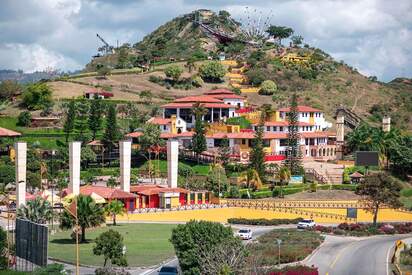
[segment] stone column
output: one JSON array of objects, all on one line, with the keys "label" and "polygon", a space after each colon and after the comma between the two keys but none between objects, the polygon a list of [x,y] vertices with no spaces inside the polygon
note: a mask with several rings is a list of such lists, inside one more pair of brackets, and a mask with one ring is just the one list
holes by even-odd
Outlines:
[{"label": "stone column", "polygon": [[79,195],[80,191],[80,171],[81,149],[81,142],[78,141],[74,141],[69,143],[69,169],[70,173],[69,192],[74,194],[75,195]]},{"label": "stone column", "polygon": [[338,160],[342,160],[343,158],[343,154],[344,136],[344,116],[339,116],[337,117],[336,126],[336,133],[337,131],[336,138],[336,159]]},{"label": "stone column", "polygon": [[168,174],[168,186],[172,188],[176,188],[177,186],[178,170],[178,153],[179,147],[178,149],[179,144],[177,139],[169,139],[167,142],[167,154]]},{"label": "stone column", "polygon": [[26,203],[26,166],[27,150],[27,146],[26,142],[16,142],[15,145],[15,149],[16,153],[15,158],[15,173],[16,195],[16,207],[24,206]]},{"label": "stone column", "polygon": [[121,190],[125,191],[126,192],[130,192],[130,183],[131,161],[131,141],[129,140],[123,140],[121,141],[120,142],[120,180]]},{"label": "stone column", "polygon": [[384,116],[382,120],[382,128],[383,132],[389,132],[391,127],[391,118],[387,116]]}]

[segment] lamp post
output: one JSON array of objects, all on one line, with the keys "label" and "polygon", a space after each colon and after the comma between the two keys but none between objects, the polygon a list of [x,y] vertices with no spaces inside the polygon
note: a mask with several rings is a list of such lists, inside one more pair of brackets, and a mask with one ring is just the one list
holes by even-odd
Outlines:
[{"label": "lamp post", "polygon": [[280,246],[282,242],[282,240],[280,239],[276,239],[276,240],[278,247],[278,265],[280,269]]}]

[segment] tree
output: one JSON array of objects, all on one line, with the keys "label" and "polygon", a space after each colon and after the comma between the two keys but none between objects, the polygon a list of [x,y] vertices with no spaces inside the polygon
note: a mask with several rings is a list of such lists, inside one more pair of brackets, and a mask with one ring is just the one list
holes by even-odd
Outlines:
[{"label": "tree", "polygon": [[164,145],[164,140],[160,138],[161,131],[158,125],[148,123],[143,126],[143,132],[142,136],[139,138],[140,144],[140,149],[141,153],[148,161],[149,170],[149,174],[152,175],[152,165],[151,161],[152,157],[152,153],[158,151],[157,149]]},{"label": "tree", "polygon": [[51,89],[46,83],[42,82],[37,82],[39,83],[28,84],[25,88],[22,96],[23,98],[22,102],[24,106],[30,110],[39,110],[44,108],[48,106],[53,103],[52,96],[52,91]]},{"label": "tree", "polygon": [[127,261],[125,255],[123,255],[123,249],[124,245],[123,242],[123,238],[119,232],[118,232],[111,229],[105,232],[104,232],[98,236],[95,240],[96,245],[93,248],[93,254],[98,256],[103,255],[104,257],[104,266],[105,268],[109,259],[111,264],[115,264],[121,266],[127,266]]},{"label": "tree", "polygon": [[51,221],[53,217],[52,207],[50,203],[46,200],[45,200],[40,197],[37,197],[33,200],[28,200],[25,206],[20,206],[17,210],[17,217],[28,220],[34,222],[34,223],[45,224],[49,221]]},{"label": "tree", "polygon": [[64,131],[66,135],[66,142],[68,142],[69,135],[73,132],[74,128],[74,125],[76,117],[76,105],[74,100],[71,100],[69,104],[68,103],[68,108],[65,121],[63,127],[63,131]]},{"label": "tree", "polygon": [[107,215],[112,217],[114,227],[115,225],[116,227],[116,216],[125,213],[126,211],[122,202],[117,200],[113,200],[106,206],[105,210]]},{"label": "tree", "polygon": [[189,57],[186,63],[185,67],[188,69],[189,73],[191,73],[195,68],[196,67],[195,64],[196,59],[193,57]]},{"label": "tree", "polygon": [[152,100],[153,96],[152,92],[149,90],[144,90],[139,93],[139,97],[143,100],[145,104],[150,104]]},{"label": "tree", "polygon": [[291,37],[291,40],[294,46],[298,46],[302,44],[303,42],[303,37],[300,35],[295,35]]},{"label": "tree", "polygon": [[165,69],[165,73],[166,77],[170,78],[175,82],[177,82],[178,81],[180,77],[183,72],[183,70],[180,66],[176,65],[170,65]]},{"label": "tree", "polygon": [[202,116],[206,114],[207,113],[207,109],[203,107],[200,103],[196,103],[193,107],[192,111],[195,117],[195,121],[194,134],[192,138],[192,150],[196,153],[198,164],[199,162],[199,158],[201,153],[207,149],[205,134],[206,134],[206,129],[205,124],[202,119]]},{"label": "tree", "polygon": [[255,169],[251,168],[248,168],[247,170],[241,173],[238,179],[238,182],[245,185],[247,189],[253,188],[251,189],[256,190],[257,190],[261,188],[262,187],[262,183],[258,173]]},{"label": "tree", "polygon": [[260,87],[259,94],[264,95],[272,95],[277,91],[277,87],[275,83],[271,80],[265,80],[261,85]]},{"label": "tree", "polygon": [[213,247],[209,250],[200,250],[201,254],[200,263],[201,274],[215,275],[216,274],[222,275],[225,274],[241,274],[243,268],[245,264],[245,259],[247,255],[247,251],[242,243],[237,240],[232,238],[232,239],[225,240],[221,243]]},{"label": "tree", "polygon": [[113,150],[112,149],[119,140],[120,138],[119,129],[117,123],[117,118],[116,105],[112,104],[108,106],[108,112],[106,118],[106,127],[103,139],[104,144],[109,148],[109,151]]},{"label": "tree", "polygon": [[4,80],[0,82],[0,101],[7,100],[8,100],[13,96],[17,94],[21,91],[22,87],[21,86],[17,81],[13,80]]},{"label": "tree", "polygon": [[191,221],[187,223],[179,225],[173,229],[171,238],[170,240],[174,247],[181,269],[185,275],[194,274],[201,274],[202,251],[209,251],[223,242],[232,240],[240,242],[240,240],[234,237],[232,229],[219,223],[203,221]]},{"label": "tree", "polygon": [[111,187],[113,188],[119,185],[118,181],[115,179],[117,178],[111,177],[107,180],[106,186],[107,184],[107,187]]},{"label": "tree", "polygon": [[104,65],[99,64],[97,67],[97,75],[101,78],[106,79],[107,77],[111,72],[110,68]]},{"label": "tree", "polygon": [[[105,223],[105,219],[104,210],[101,206],[96,204],[94,200],[89,196],[80,195],[76,197],[77,203],[77,211],[78,223],[81,229],[81,242],[86,242],[86,237],[85,233],[87,228],[95,227]],[[71,229],[75,226],[76,222],[75,217],[66,210],[61,214],[60,221],[60,227],[63,229]]]},{"label": "tree", "polygon": [[88,122],[89,129],[91,130],[92,134],[92,139],[95,140],[97,132],[101,130],[102,128],[102,121],[103,123],[102,113],[104,108],[103,107],[102,99],[95,94],[95,95],[92,101],[91,100]]},{"label": "tree", "polygon": [[30,125],[32,116],[30,112],[28,111],[24,111],[19,114],[17,122],[17,125],[20,126],[26,127]]},{"label": "tree", "polygon": [[300,135],[298,129],[299,118],[298,105],[298,98],[296,94],[293,94],[292,96],[290,108],[289,112],[287,114],[287,120],[289,125],[288,128],[288,134],[285,164],[293,175],[300,174],[302,170],[302,166],[301,161],[302,155],[300,149]]},{"label": "tree", "polygon": [[223,65],[219,62],[215,61],[209,61],[201,66],[199,69],[199,75],[201,76],[204,81],[216,83],[217,82],[221,82],[226,72],[226,70]]},{"label": "tree", "polygon": [[0,270],[3,270],[7,268],[8,266],[8,260],[10,260],[6,257],[7,255],[7,253],[3,253],[8,249],[8,242],[7,233],[1,226],[0,228],[0,251],[2,252],[0,255]]},{"label": "tree", "polygon": [[260,122],[255,133],[254,138],[252,141],[253,146],[252,147],[250,154],[250,168],[254,169],[259,175],[260,179],[263,180],[265,179],[265,156],[263,140],[264,128],[264,121],[265,119],[263,115],[260,120]]},{"label": "tree", "polygon": [[83,97],[76,105],[76,113],[75,117],[74,128],[77,134],[76,139],[83,142],[86,142],[89,138],[87,135],[88,128],[89,110],[89,103]]},{"label": "tree", "polygon": [[230,161],[231,149],[229,144],[229,140],[227,136],[225,135],[223,139],[222,138],[220,146],[218,149],[219,155],[219,159],[222,163],[225,168]]},{"label": "tree", "polygon": [[210,167],[207,177],[205,185],[206,189],[213,192],[220,197],[220,193],[223,193],[227,191],[229,184],[228,179],[226,175],[225,169],[219,164],[215,164]]},{"label": "tree", "polygon": [[366,176],[363,181],[359,183],[355,192],[358,195],[363,196],[365,202],[367,207],[366,210],[373,214],[373,225],[376,226],[379,208],[383,205],[386,205],[395,208],[399,208],[402,204],[399,199],[400,195],[401,185],[387,174],[382,172],[377,172]]},{"label": "tree", "polygon": [[283,26],[279,26],[271,25],[266,31],[267,33],[275,39],[277,39],[279,40],[279,44],[281,44],[281,40],[289,37],[294,33],[293,29],[288,27]]},{"label": "tree", "polygon": [[288,167],[284,166],[281,166],[277,172],[275,177],[279,180],[280,186],[280,197],[283,197],[283,185],[287,185],[290,180],[291,176],[291,173]]},{"label": "tree", "polygon": [[129,55],[128,52],[128,48],[123,46],[121,48],[120,46],[118,57],[117,68],[123,69],[127,67],[128,65],[128,59]]},{"label": "tree", "polygon": [[81,148],[81,162],[87,164],[84,166],[88,167],[88,163],[91,162],[95,162],[97,158],[96,153],[89,147],[91,146],[86,146]]},{"label": "tree", "polygon": [[269,78],[269,75],[267,71],[261,68],[251,68],[253,69],[249,69],[246,73],[246,76],[248,80],[249,83],[254,86],[258,86],[262,84],[265,80]]}]

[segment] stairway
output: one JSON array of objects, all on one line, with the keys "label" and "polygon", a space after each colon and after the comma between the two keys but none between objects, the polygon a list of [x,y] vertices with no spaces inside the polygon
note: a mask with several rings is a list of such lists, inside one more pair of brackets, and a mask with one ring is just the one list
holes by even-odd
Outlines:
[{"label": "stairway", "polygon": [[343,181],[343,176],[344,166],[336,164],[323,162],[309,161],[311,162],[304,162],[303,165],[305,169],[306,176],[317,181],[322,184],[341,184]]}]

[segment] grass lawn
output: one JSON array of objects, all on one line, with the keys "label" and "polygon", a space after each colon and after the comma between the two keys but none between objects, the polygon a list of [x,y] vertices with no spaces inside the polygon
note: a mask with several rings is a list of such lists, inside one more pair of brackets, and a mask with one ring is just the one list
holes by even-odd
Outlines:
[{"label": "grass lawn", "polygon": [[405,208],[412,209],[412,188],[405,188],[401,190],[401,197],[400,199],[403,204]]},{"label": "grass lawn", "polygon": [[[193,163],[194,162],[189,162],[179,161],[180,164],[186,165],[190,166],[193,170],[195,174],[200,175],[207,175],[209,172],[210,167],[209,165]],[[160,171],[160,172],[165,173],[167,172],[167,161],[165,160],[152,160],[152,164],[153,168],[155,168],[159,167]],[[147,170],[148,163],[147,161],[136,167],[140,170]]]},{"label": "grass lawn", "polygon": [[[177,225],[163,224],[121,224],[115,227],[111,226],[94,229],[86,232],[86,237],[89,242],[80,245],[80,263],[86,265],[93,265],[97,266],[102,265],[104,261],[102,256],[95,256],[92,251],[94,246],[94,239],[100,234],[110,229],[116,230],[123,236],[127,251],[126,253],[129,266],[148,266],[156,264],[173,256],[174,250],[169,240],[172,229]],[[50,236],[49,245],[49,257],[63,260],[75,263],[75,243],[71,240],[70,235],[71,231],[63,231]]]}]

